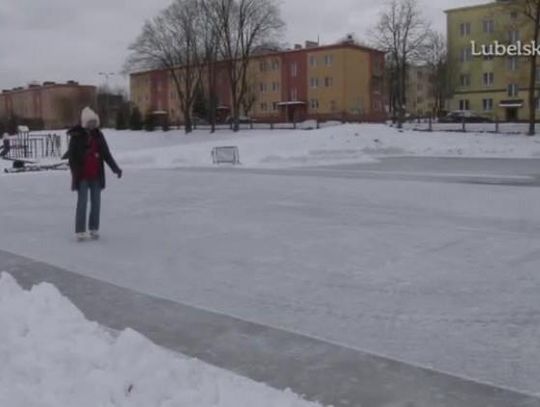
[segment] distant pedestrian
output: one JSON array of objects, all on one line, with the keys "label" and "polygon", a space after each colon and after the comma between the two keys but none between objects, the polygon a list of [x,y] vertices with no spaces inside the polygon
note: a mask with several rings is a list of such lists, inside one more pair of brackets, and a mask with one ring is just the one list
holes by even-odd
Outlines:
[{"label": "distant pedestrian", "polygon": [[70,137],[69,147],[62,159],[68,159],[72,177],[72,190],[78,192],[77,201],[75,227],[76,238],[80,241],[86,239],[87,202],[90,194],[90,210],[88,222],[89,237],[93,239],[99,239],[101,192],[105,187],[105,162],[120,179],[123,173],[112,156],[104,136],[99,128],[100,124],[99,116],[87,106],[81,113],[81,124],[72,128],[67,132]]}]

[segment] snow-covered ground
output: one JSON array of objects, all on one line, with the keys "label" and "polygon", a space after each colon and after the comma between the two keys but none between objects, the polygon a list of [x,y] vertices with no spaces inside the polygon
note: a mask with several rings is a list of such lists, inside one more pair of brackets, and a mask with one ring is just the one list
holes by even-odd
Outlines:
[{"label": "snow-covered ground", "polygon": [[[511,135],[476,133],[419,132],[408,130],[401,132],[389,126],[373,124],[355,124],[337,125],[333,125],[317,130],[243,130],[236,134],[228,130],[221,130],[212,135],[206,130],[198,130],[187,136],[180,130],[165,132],[158,131],[150,133],[144,132],[105,130],[108,142],[125,168],[212,167],[211,151],[214,146],[239,146],[242,168],[274,168],[329,165],[334,164],[372,162],[378,157],[395,156],[478,157],[501,157],[540,158],[540,137],[528,137],[524,135]],[[0,162],[5,167],[10,163]]]},{"label": "snow-covered ground", "polygon": [[[76,272],[154,295],[327,340],[479,380],[539,394],[540,360],[540,302],[537,297],[540,284],[540,189],[482,185],[303,176],[253,173],[247,168],[308,166],[371,160],[391,155],[540,158],[540,140],[519,136],[400,132],[382,125],[345,125],[314,131],[266,131],[181,134],[177,132],[151,134],[105,131],[112,149],[125,173],[121,181],[110,176],[103,198],[103,240],[77,245],[72,236],[75,195],[69,191],[69,175],[65,172],[0,176],[1,248]],[[187,171],[174,167],[211,166],[210,147],[237,144],[245,171]]]},{"label": "snow-covered ground", "polygon": [[21,289],[10,275],[3,272],[0,276],[0,405],[7,407],[59,407],[63,406],[92,407],[100,406],[121,407],[242,407],[315,407],[319,404],[306,402],[288,391],[282,392],[158,347],[136,332],[128,329],[116,335],[106,331],[97,324],[86,320],[81,312],[52,285],[42,283],[28,291]]},{"label": "snow-covered ground", "polygon": [[[226,131],[211,135],[202,131],[197,131],[192,135],[186,136],[179,132],[147,134],[143,133],[133,134],[129,132],[124,134],[112,131],[108,131],[110,143],[122,152],[118,156],[125,166],[162,168],[196,166],[212,166],[210,152],[213,147],[231,145],[238,146],[243,167],[260,167],[275,168],[326,165],[341,163],[371,162],[378,157],[392,155],[420,156],[513,157],[525,158],[540,157],[540,139],[520,135],[468,134],[436,132],[428,133],[409,131],[400,132],[395,129],[382,125],[366,125],[350,124],[308,131],[298,130],[246,130],[236,134]],[[144,151],[138,148],[144,145]]]}]

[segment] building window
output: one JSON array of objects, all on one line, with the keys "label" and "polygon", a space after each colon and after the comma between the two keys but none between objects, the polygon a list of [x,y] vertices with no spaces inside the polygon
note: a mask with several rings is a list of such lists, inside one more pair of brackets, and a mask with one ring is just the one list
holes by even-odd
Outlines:
[{"label": "building window", "polygon": [[275,71],[279,69],[279,61],[275,60],[273,60],[272,63],[272,70]]},{"label": "building window", "polygon": [[484,20],[483,23],[483,32],[486,33],[494,33],[494,21],[492,20]]},{"label": "building window", "polygon": [[464,99],[459,101],[459,110],[470,110],[470,104],[468,99]]},{"label": "building window", "polygon": [[261,72],[265,72],[267,69],[267,65],[266,61],[261,61],[259,65],[260,70]]},{"label": "building window", "polygon": [[468,74],[461,74],[460,77],[460,83],[461,87],[469,87],[470,85],[470,75]]},{"label": "building window", "polygon": [[337,109],[336,105],[336,101],[335,100],[331,100],[330,103],[330,110],[331,112],[335,112]]},{"label": "building window", "polygon": [[471,24],[469,23],[462,23],[460,26],[460,34],[462,37],[469,36],[471,33]]},{"label": "building window", "polygon": [[279,91],[280,89],[280,84],[277,82],[273,82],[272,85],[272,91],[275,92]]},{"label": "building window", "polygon": [[310,79],[310,87],[313,88],[318,88],[319,86],[319,78],[315,77]]},{"label": "building window", "polygon": [[493,111],[493,99],[489,98],[487,99],[483,99],[483,111],[485,112],[489,112]]},{"label": "building window", "polygon": [[461,49],[461,53],[460,58],[461,62],[468,62],[472,60],[472,50],[470,47],[466,47]]},{"label": "building window", "polygon": [[267,104],[268,103],[264,102],[260,104],[260,109],[262,112],[266,112],[267,110]]},{"label": "building window", "polygon": [[333,63],[334,59],[333,55],[326,55],[324,58],[324,62],[326,66],[331,66]]},{"label": "building window", "polygon": [[291,75],[292,77],[296,77],[298,74],[298,68],[297,63],[292,63],[291,66]]},{"label": "building window", "polygon": [[509,57],[508,60],[508,69],[511,71],[517,71],[518,67],[518,58],[516,57]]},{"label": "building window", "polygon": [[540,98],[536,98],[535,100],[536,110],[539,111],[540,109]]},{"label": "building window", "polygon": [[278,110],[278,102],[273,102],[272,107],[272,109],[274,112]]},{"label": "building window", "polygon": [[490,73],[484,73],[483,76],[483,83],[484,87],[489,87],[493,86],[494,80],[494,73],[492,72],[488,72]]},{"label": "building window", "polygon": [[331,77],[325,77],[324,83],[325,81],[325,87],[332,87],[333,85],[333,78]]},{"label": "building window", "polygon": [[511,43],[516,43],[520,38],[520,34],[518,30],[508,31],[508,41]]},{"label": "building window", "polygon": [[312,109],[317,110],[319,107],[319,100],[317,99],[311,99],[311,103],[310,104]]},{"label": "building window", "polygon": [[517,97],[519,93],[519,85],[517,84],[509,84],[507,88],[508,96],[511,97]]},{"label": "building window", "polygon": [[260,92],[263,93],[267,92],[267,84],[265,83],[260,83]]},{"label": "building window", "polygon": [[315,67],[317,66],[317,58],[315,56],[311,56],[310,59],[310,66]]},{"label": "building window", "polygon": [[536,83],[540,83],[540,67],[537,67],[536,70]]}]

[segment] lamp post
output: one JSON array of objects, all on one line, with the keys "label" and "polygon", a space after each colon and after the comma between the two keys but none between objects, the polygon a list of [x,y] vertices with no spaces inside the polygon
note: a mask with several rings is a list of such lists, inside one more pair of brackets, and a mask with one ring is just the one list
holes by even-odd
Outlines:
[{"label": "lamp post", "polygon": [[109,79],[112,75],[113,76],[117,74],[113,72],[99,72],[98,75],[104,77],[105,79],[105,92],[106,90],[105,97],[105,118],[107,126],[110,125],[109,114],[109,96],[110,92],[109,85]]}]

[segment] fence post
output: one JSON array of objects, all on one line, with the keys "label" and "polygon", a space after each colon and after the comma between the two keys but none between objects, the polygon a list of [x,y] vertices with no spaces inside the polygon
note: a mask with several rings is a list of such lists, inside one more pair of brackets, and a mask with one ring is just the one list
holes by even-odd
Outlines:
[{"label": "fence post", "polygon": [[498,134],[499,132],[499,120],[497,115],[495,118],[495,133]]},{"label": "fence post", "polygon": [[320,129],[320,122],[319,118],[317,118],[316,123],[316,128],[319,129]]},{"label": "fence post", "polygon": [[271,122],[270,125],[270,129],[273,130],[274,130],[274,122]]},{"label": "fence post", "polygon": [[465,134],[466,130],[465,117],[463,117],[462,120],[462,132],[464,132]]},{"label": "fence post", "polygon": [[432,115],[430,114],[428,118],[428,131],[431,132],[433,131],[432,119]]},{"label": "fence post", "polygon": [[253,121],[254,120],[250,119],[250,129],[252,130],[254,128]]}]

